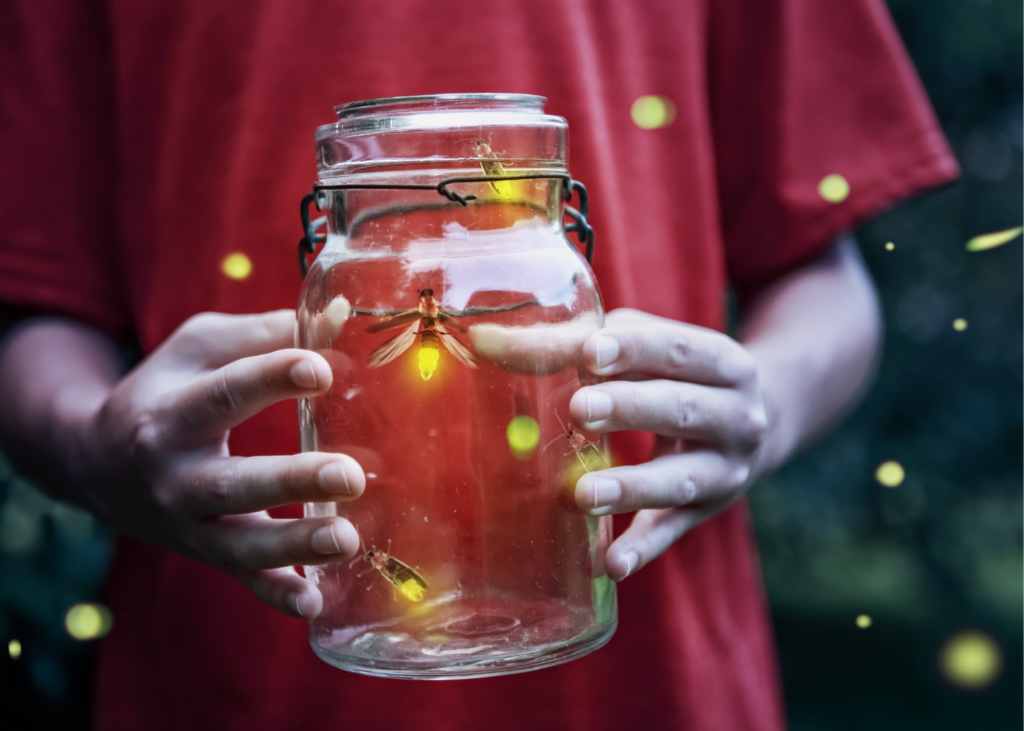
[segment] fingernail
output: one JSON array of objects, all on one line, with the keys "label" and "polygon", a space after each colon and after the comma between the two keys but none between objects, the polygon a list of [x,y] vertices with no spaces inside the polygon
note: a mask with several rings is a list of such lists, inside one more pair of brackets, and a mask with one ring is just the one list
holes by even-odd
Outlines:
[{"label": "fingernail", "polygon": [[348,479],[347,473],[342,462],[336,461],[327,464],[321,468],[318,474],[318,481],[321,488],[326,492],[331,494],[351,496],[352,494]]},{"label": "fingernail", "polygon": [[587,402],[588,415],[587,422],[591,423],[603,420],[611,416],[613,407],[613,401],[610,395],[602,391],[591,388],[584,391]]},{"label": "fingernail", "polygon": [[299,597],[297,593],[291,592],[286,597],[286,604],[292,608],[298,615],[304,618],[305,617],[299,605]]},{"label": "fingernail", "polygon": [[302,360],[291,367],[290,374],[291,379],[296,386],[305,389],[315,389],[317,386],[317,381],[315,373],[311,364],[307,360]]},{"label": "fingernail", "polygon": [[607,336],[598,336],[596,343],[596,352],[597,368],[602,369],[606,368],[615,362],[619,356],[620,352],[620,347],[617,339]]},{"label": "fingernail", "polygon": [[316,530],[312,535],[311,540],[311,544],[315,552],[322,555],[335,555],[341,553],[341,549],[333,530],[332,526],[328,525]]},{"label": "fingernail", "polygon": [[627,562],[627,568],[626,572],[620,581],[628,577],[638,565],[638,553],[629,550],[624,557]]},{"label": "fingernail", "polygon": [[622,495],[621,485],[617,480],[602,476],[590,475],[588,480],[592,494],[592,507],[588,512],[595,516],[604,515],[612,512],[614,506]]}]

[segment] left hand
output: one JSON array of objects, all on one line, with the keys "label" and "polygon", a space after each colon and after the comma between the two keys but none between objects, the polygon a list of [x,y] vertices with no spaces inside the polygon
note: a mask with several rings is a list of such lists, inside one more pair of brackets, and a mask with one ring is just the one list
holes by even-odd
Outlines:
[{"label": "left hand", "polygon": [[757,470],[758,458],[768,430],[767,412],[754,358],[740,343],[717,331],[653,316],[639,311],[621,309],[608,313],[606,327],[586,338],[582,348],[584,364],[593,374],[620,379],[581,389],[570,400],[570,414],[576,424],[585,432],[602,433],[624,430],[650,431],[658,435],[653,459],[645,464],[612,468],[584,475],[577,483],[575,495],[579,508],[592,515],[637,511],[629,528],[610,545],[605,558],[609,574],[617,582],[636,572],[665,551],[686,532],[729,506],[746,492]]}]

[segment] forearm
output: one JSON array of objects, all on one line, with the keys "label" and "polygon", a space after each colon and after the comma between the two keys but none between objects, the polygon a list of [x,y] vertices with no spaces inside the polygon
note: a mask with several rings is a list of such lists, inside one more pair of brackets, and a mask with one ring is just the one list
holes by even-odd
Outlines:
[{"label": "forearm", "polygon": [[825,254],[754,295],[745,309],[739,339],[754,357],[766,403],[769,426],[755,469],[757,477],[771,472],[829,428],[856,404],[873,376],[880,347],[881,326],[877,294],[851,236],[844,238]]},{"label": "forearm", "polygon": [[108,396],[119,378],[121,367],[115,344],[110,337],[90,326],[63,318],[37,317],[25,321],[0,338],[0,435],[5,451],[21,472],[55,497],[79,501],[71,476],[75,473],[82,432]]}]

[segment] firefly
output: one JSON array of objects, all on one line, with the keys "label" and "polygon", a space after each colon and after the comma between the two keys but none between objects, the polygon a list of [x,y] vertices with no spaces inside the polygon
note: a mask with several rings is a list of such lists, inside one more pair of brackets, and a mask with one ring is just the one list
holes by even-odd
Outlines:
[{"label": "firefly", "polygon": [[429,589],[425,579],[414,569],[390,554],[391,544],[389,539],[387,551],[382,551],[374,547],[364,553],[363,560],[370,563],[370,568],[356,576],[360,578],[375,569],[382,576],[407,598],[415,602],[422,601],[424,591]]}]

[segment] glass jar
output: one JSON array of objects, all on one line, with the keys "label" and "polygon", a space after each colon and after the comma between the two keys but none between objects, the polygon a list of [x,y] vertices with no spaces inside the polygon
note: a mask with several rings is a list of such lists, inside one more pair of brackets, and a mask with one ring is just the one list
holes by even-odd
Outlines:
[{"label": "glass jar", "polygon": [[[354,562],[304,568],[323,593],[324,611],[310,623],[310,642],[320,658],[340,668],[370,675],[411,678],[457,678],[499,675],[541,668],[583,656],[608,642],[617,624],[615,589],[602,564],[611,538],[611,517],[587,517],[575,504],[574,487],[581,474],[608,466],[605,441],[573,430],[568,414],[569,397],[582,386],[598,382],[581,363],[580,347],[585,336],[603,326],[603,310],[592,271],[565,231],[592,245],[585,218],[564,203],[580,187],[567,176],[567,123],[543,112],[544,97],[476,94],[383,99],[338,106],[338,121],[316,130],[319,181],[311,197],[326,214],[326,242],[304,280],[298,307],[298,346],[324,355],[333,370],[333,387],[323,396],[299,402],[302,449],[349,454],[361,464],[368,480],[364,496],[352,502],[306,504],[306,516],[343,516],[355,526],[364,546]],[[308,240],[319,222],[309,225],[304,202]],[[563,226],[565,213],[577,223]]]}]

